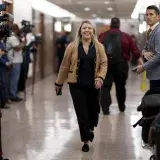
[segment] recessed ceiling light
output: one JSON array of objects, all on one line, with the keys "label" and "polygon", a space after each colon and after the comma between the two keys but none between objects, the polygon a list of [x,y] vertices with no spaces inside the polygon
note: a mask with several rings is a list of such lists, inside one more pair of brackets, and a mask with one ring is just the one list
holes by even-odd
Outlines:
[{"label": "recessed ceiling light", "polygon": [[104,1],[104,4],[109,4],[109,1]]},{"label": "recessed ceiling light", "polygon": [[82,2],[80,1],[78,2],[76,3],[78,4],[82,4]]},{"label": "recessed ceiling light", "polygon": [[84,11],[90,11],[90,8],[86,7],[85,9],[84,7]]},{"label": "recessed ceiling light", "polygon": [[98,16],[96,14],[92,14],[92,17],[95,18]]},{"label": "recessed ceiling light", "polygon": [[106,9],[109,11],[113,11],[113,9],[114,8],[110,7]]}]

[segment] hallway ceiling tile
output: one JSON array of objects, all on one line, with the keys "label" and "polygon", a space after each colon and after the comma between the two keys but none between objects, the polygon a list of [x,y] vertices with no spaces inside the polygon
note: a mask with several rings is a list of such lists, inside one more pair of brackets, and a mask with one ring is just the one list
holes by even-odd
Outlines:
[{"label": "hallway ceiling tile", "polygon": [[[114,16],[117,16],[121,18],[130,18],[131,14],[133,10],[137,0],[47,0],[71,12],[79,17],[84,18],[86,19],[91,18],[96,15],[100,18],[110,18]],[[84,8],[87,7],[91,9],[88,11],[84,11]]]}]

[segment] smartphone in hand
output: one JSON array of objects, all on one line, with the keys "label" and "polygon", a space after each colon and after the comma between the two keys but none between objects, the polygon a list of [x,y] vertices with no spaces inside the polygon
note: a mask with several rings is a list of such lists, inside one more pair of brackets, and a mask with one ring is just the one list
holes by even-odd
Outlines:
[{"label": "smartphone in hand", "polygon": [[58,89],[56,89],[56,95],[58,96],[62,95],[62,89],[60,88]]},{"label": "smartphone in hand", "polygon": [[135,72],[137,71],[137,68],[133,68],[132,71]]}]

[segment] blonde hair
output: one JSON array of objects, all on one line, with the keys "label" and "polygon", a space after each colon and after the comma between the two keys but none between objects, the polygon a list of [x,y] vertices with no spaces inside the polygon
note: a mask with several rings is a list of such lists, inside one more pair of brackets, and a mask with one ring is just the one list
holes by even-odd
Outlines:
[{"label": "blonde hair", "polygon": [[93,33],[92,40],[94,45],[98,43],[99,43],[99,42],[97,38],[96,31],[91,22],[87,20],[86,20],[82,22],[78,30],[76,37],[74,41],[74,42],[77,47],[82,39],[81,31],[83,24],[85,24],[86,23],[91,25],[93,29]]}]

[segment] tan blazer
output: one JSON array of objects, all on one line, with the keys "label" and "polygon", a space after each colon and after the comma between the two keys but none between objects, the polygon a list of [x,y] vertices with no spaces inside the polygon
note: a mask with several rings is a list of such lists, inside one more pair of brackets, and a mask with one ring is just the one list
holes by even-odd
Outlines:
[{"label": "tan blazer", "polygon": [[[74,42],[71,42],[66,49],[63,60],[60,67],[58,75],[56,82],[56,84],[63,85],[63,84],[67,78],[68,79],[67,82],[70,83],[76,83],[77,81],[78,74],[78,69],[77,65],[78,61],[78,47],[76,47]],[[104,48],[102,44],[98,42],[99,43],[95,44],[96,50],[96,58],[95,77],[95,81],[99,80],[100,81],[103,83],[103,81],[105,78],[107,71],[108,62],[106,54]]]}]

